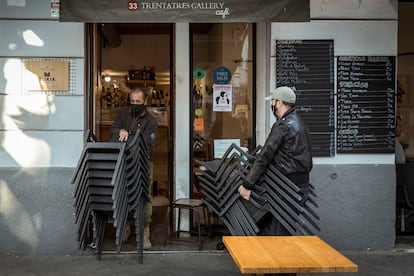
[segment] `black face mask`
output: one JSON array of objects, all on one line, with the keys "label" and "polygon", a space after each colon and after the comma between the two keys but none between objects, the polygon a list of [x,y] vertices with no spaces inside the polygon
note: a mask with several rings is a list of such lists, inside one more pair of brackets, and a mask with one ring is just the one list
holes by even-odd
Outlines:
[{"label": "black face mask", "polygon": [[145,105],[143,104],[132,104],[131,107],[131,111],[134,116],[136,116],[142,113],[145,109]]},{"label": "black face mask", "polygon": [[275,105],[271,105],[271,109],[274,116],[277,117],[276,112],[277,114],[277,107]]}]

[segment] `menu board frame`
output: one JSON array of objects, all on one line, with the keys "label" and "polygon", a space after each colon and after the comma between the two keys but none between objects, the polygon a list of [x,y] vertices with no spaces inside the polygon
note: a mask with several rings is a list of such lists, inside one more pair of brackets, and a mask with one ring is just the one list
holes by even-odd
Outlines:
[{"label": "menu board frame", "polygon": [[396,96],[396,56],[337,56],[337,153],[395,153],[395,128]]},{"label": "menu board frame", "polygon": [[334,73],[334,40],[307,40],[298,39],[296,40],[276,40],[276,81],[277,87],[282,86],[286,86],[293,87],[297,95],[296,110],[309,129],[312,143],[312,155],[315,157],[330,157],[335,155],[335,137],[334,82],[335,78]]}]

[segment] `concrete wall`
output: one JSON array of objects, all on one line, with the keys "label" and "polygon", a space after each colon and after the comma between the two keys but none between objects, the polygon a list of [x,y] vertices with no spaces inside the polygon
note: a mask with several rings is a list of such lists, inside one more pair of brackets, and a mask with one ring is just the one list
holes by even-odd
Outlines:
[{"label": "concrete wall", "polygon": [[[0,153],[0,167],[70,167],[75,166],[83,146],[84,118],[84,43],[83,24],[75,23],[60,23],[56,21],[24,20],[0,20],[0,28],[2,36],[0,43]],[[69,79],[70,87],[69,91],[55,93],[35,92],[31,90],[39,90],[39,81],[25,66],[25,60],[37,59],[43,59],[68,61],[70,65]]]},{"label": "concrete wall", "polygon": [[[80,23],[59,23],[56,18],[51,16],[50,0],[37,1],[1,1],[0,10],[0,170],[0,250],[21,253],[57,253],[68,254],[78,252],[75,238],[76,226],[73,222],[72,189],[70,182],[73,170],[76,165],[83,147],[84,123],[84,25]],[[57,93],[30,92],[40,84],[25,67],[25,61],[34,59],[64,60],[70,63],[70,91]]]},{"label": "concrete wall", "polygon": [[317,197],[316,201],[320,207],[315,210],[320,217],[319,224],[321,228],[319,236],[335,248],[342,250],[381,250],[394,248],[395,240],[395,169],[393,164],[372,165],[346,165],[315,165],[311,174],[311,182],[315,187]]},{"label": "concrete wall", "polygon": [[70,181],[74,168],[0,168],[0,251],[20,253],[53,254],[76,254],[80,252],[77,247],[76,236],[76,226],[73,222],[72,194],[73,188]]}]

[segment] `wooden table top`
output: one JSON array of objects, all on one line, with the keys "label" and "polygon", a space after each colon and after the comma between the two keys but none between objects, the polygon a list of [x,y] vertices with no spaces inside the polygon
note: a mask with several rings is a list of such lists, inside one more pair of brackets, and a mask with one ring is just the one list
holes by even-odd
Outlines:
[{"label": "wooden table top", "polygon": [[224,244],[242,273],[260,274],[273,273],[309,273],[332,272],[358,272],[358,266],[325,242],[316,236],[224,236],[222,239]]}]

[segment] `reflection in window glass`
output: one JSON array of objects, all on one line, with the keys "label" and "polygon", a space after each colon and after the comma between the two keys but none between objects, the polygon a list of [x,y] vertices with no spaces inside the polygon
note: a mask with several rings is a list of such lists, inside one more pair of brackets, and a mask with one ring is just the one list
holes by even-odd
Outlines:
[{"label": "reflection in window glass", "polygon": [[252,78],[253,74],[252,49],[252,24],[244,23],[227,23],[225,24],[191,24],[192,40],[192,59],[193,79],[192,100],[193,142],[193,158],[197,160],[211,160],[219,158],[224,150],[234,141],[248,150],[252,150],[252,137],[253,91]]}]

